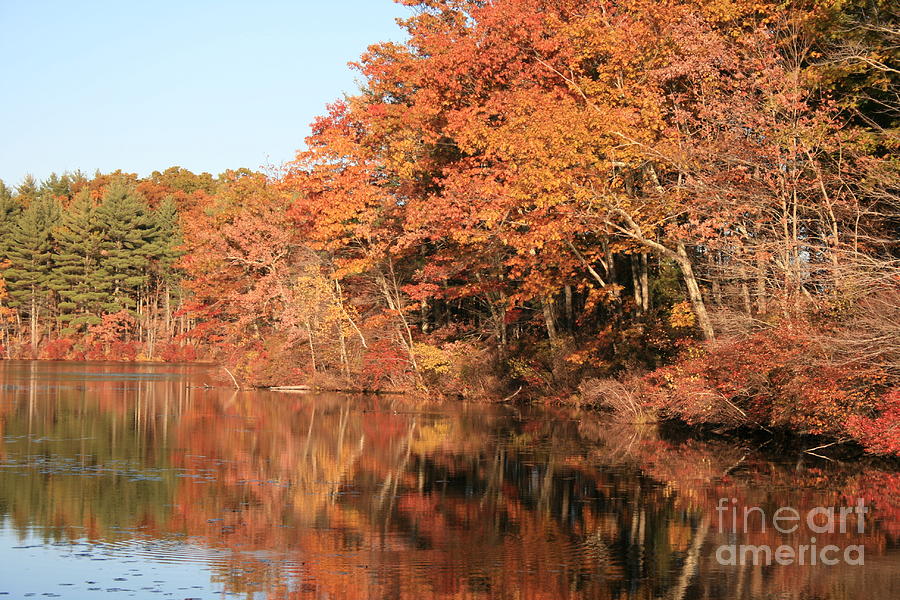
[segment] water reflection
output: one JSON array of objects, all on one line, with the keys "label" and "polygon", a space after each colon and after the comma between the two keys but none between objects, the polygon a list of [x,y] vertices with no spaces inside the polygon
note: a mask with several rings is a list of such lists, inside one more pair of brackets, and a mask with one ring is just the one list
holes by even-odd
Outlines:
[{"label": "water reflection", "polygon": [[[0,542],[0,592],[45,587],[64,597],[84,597],[85,592],[159,595],[289,598],[831,598],[900,598],[900,474],[881,468],[825,463],[811,457],[783,464],[738,445],[661,441],[652,428],[617,427],[589,415],[339,395],[306,396],[208,389],[209,370],[194,366],[11,362],[0,365],[0,514],[5,522]],[[863,533],[819,535],[819,544],[865,544],[865,565],[720,565],[715,552],[722,544],[806,544],[802,535],[723,527],[716,508],[722,498],[774,512],[778,507],[850,506],[861,496],[872,508]],[[60,565],[79,564],[77,577]]]}]

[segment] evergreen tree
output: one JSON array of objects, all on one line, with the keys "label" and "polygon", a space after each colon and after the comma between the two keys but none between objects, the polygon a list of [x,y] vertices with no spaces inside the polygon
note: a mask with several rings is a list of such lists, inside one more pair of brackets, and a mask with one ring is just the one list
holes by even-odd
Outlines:
[{"label": "evergreen tree", "polygon": [[[17,200],[13,198],[13,193],[1,179],[0,182],[0,270],[4,270],[7,266],[7,257],[11,242],[12,231],[21,212],[21,208]],[[9,346],[9,334],[13,329],[12,324],[15,320],[15,311],[8,306],[9,300],[6,281],[0,273],[0,329],[2,333],[4,346]]]},{"label": "evergreen tree", "polygon": [[21,212],[21,205],[13,196],[12,192],[1,179],[0,182],[0,265],[6,261],[11,242],[12,231]]},{"label": "evergreen tree", "polygon": [[182,254],[181,247],[183,242],[176,200],[171,194],[163,199],[153,214],[159,233],[157,246],[154,250],[155,258],[154,270],[156,306],[157,311],[161,305],[163,310],[164,328],[166,335],[171,335],[173,301],[180,295],[179,280],[175,265]]},{"label": "evergreen tree", "polygon": [[68,200],[71,196],[71,190],[72,176],[66,173],[60,176],[54,172],[45,180],[41,184],[38,193],[42,195],[49,195],[59,199]]},{"label": "evergreen tree", "polygon": [[30,318],[32,348],[36,348],[38,340],[38,320],[43,309],[51,304],[52,296],[50,285],[52,274],[53,229],[60,219],[60,206],[53,197],[43,196],[34,199],[18,218],[10,236],[10,245],[7,258],[9,263],[3,274],[8,286],[10,298],[10,305],[25,312]]},{"label": "evergreen tree", "polygon": [[20,205],[27,207],[39,196],[39,188],[36,179],[30,174],[26,174],[22,182],[16,189],[16,197]]},{"label": "evergreen tree", "polygon": [[84,190],[75,196],[73,204],[63,213],[61,225],[55,232],[57,249],[53,257],[53,274],[50,285],[60,296],[59,308],[61,313],[60,320],[69,324],[71,330],[78,331],[84,326],[101,322],[101,307],[109,292],[111,284],[110,274],[101,266],[101,248],[104,232],[88,189]]},{"label": "evergreen tree", "polygon": [[177,204],[173,196],[166,196],[153,213],[154,221],[158,230],[157,246],[154,250],[154,257],[157,262],[156,269],[160,279],[168,280],[173,277],[174,265],[182,253],[179,249],[183,242],[179,220]]},{"label": "evergreen tree", "polygon": [[108,186],[96,214],[103,233],[100,245],[100,267],[108,279],[109,294],[103,307],[106,312],[117,312],[125,308],[135,309],[140,293],[145,290],[149,281],[151,262],[158,253],[159,228],[145,201],[135,189],[123,181],[116,181]]}]

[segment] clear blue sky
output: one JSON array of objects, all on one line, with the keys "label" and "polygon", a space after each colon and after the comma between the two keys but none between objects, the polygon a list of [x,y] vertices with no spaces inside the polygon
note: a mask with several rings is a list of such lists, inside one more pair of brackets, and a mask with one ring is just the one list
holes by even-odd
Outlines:
[{"label": "clear blue sky", "polygon": [[276,165],[292,158],[308,133],[308,125],[327,103],[357,88],[358,74],[346,67],[374,41],[405,39],[394,18],[408,16],[410,10],[389,0],[171,1],[84,1],[0,0],[0,179],[17,185],[27,172],[41,179],[53,172],[80,169],[88,174],[118,169],[143,175],[175,165],[216,174],[230,168]]}]

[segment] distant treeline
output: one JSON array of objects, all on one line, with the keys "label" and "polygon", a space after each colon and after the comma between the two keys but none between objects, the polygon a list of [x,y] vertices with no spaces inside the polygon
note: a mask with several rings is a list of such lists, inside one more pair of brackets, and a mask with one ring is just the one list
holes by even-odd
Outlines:
[{"label": "distant treeline", "polygon": [[0,180],[0,311],[4,350],[14,356],[62,357],[74,350],[96,358],[136,358],[138,353],[150,359],[162,345],[170,344],[187,331],[192,321],[183,315],[184,293],[177,265],[183,243],[179,209],[190,205],[190,200],[213,192],[217,181],[207,174],[197,175],[174,167],[163,173],[155,172],[145,180],[120,172],[88,178],[82,173],[53,174],[41,183],[30,176],[13,189]]}]

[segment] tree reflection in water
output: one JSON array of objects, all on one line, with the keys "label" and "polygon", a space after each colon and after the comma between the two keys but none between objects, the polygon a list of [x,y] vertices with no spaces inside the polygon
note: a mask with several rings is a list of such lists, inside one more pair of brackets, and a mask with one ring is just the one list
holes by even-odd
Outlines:
[{"label": "tree reflection in water", "polygon": [[[892,598],[900,585],[900,520],[900,474],[868,465],[827,463],[809,456],[783,463],[734,444],[662,441],[654,428],[610,424],[598,415],[341,395],[298,396],[187,387],[204,383],[205,369],[194,367],[8,363],[2,367],[0,511],[18,531],[38,527],[47,540],[87,539],[102,544],[141,535],[162,540],[184,539],[227,552],[214,566],[215,580],[228,592],[249,596],[263,591],[269,598],[830,598]],[[853,505],[860,496],[872,507],[864,533],[819,535],[818,544],[865,544],[866,566],[721,566],[714,554],[720,544],[803,544],[807,538],[754,529],[737,535],[720,530],[715,508],[720,498],[737,498],[737,506],[808,508]]]}]

